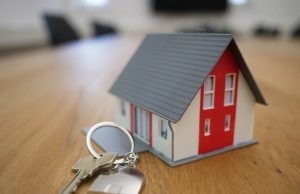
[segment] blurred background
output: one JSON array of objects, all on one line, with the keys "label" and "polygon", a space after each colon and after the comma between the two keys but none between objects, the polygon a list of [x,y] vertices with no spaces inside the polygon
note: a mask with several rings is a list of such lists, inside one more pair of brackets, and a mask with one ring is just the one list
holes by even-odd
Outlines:
[{"label": "blurred background", "polygon": [[0,0],[0,55],[48,46],[58,45],[81,39],[104,36],[108,34],[141,34],[149,32],[176,32],[180,31],[189,32],[199,31],[232,33],[236,36],[240,37],[259,36],[274,38],[295,38],[299,37],[300,25],[300,0],[287,0],[283,1],[279,0],[25,0],[21,1],[17,0]]}]

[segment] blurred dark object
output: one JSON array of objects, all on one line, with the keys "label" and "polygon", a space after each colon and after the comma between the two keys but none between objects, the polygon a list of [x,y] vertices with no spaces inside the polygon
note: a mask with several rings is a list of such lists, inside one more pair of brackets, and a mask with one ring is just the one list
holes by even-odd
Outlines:
[{"label": "blurred dark object", "polygon": [[115,28],[112,26],[107,24],[103,24],[96,21],[93,21],[92,24],[93,29],[93,33],[95,37],[100,36],[111,34],[116,34],[117,32],[116,28]]},{"label": "blurred dark object", "polygon": [[207,24],[194,28],[184,28],[178,31],[181,31],[179,32],[192,33],[213,33],[230,34],[234,34],[233,30],[230,29],[226,27],[215,27],[208,24]]},{"label": "blurred dark object", "polygon": [[152,7],[154,11],[159,12],[199,12],[218,11],[226,11],[228,6],[227,5],[227,0],[152,0]]},{"label": "blurred dark object", "polygon": [[79,40],[80,38],[76,31],[75,30],[63,16],[57,15],[56,15],[47,14],[43,15],[43,18],[47,28],[49,40],[51,45],[58,45],[72,41]]},{"label": "blurred dark object", "polygon": [[280,35],[280,31],[278,27],[274,27],[262,25],[257,26],[254,30],[254,35],[258,37],[278,37]]},{"label": "blurred dark object", "polygon": [[291,32],[291,36],[292,38],[296,38],[299,39],[300,37],[300,23],[296,26],[295,26]]}]

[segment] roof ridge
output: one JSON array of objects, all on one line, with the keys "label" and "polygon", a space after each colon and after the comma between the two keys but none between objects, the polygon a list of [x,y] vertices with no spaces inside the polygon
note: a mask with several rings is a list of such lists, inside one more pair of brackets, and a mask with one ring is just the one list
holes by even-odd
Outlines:
[{"label": "roof ridge", "polygon": [[147,33],[147,35],[183,35],[181,34],[188,35],[197,35],[210,36],[208,35],[213,36],[211,35],[216,36],[227,36],[233,38],[233,35],[229,33],[221,33],[205,32],[177,32],[173,33],[169,32],[150,32],[152,33]]}]

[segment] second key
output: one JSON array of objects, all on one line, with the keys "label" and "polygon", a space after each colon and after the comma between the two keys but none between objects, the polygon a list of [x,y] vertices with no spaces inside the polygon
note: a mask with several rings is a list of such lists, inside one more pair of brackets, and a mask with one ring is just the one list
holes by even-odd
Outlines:
[{"label": "second key", "polygon": [[100,158],[95,159],[95,158],[91,156],[82,158],[77,161],[72,168],[72,170],[77,173],[76,174],[75,176],[69,183],[61,192],[61,194],[69,194],[75,192],[80,183],[89,177],[93,176],[97,171],[102,169],[109,168],[117,158],[117,153],[104,153],[100,155]]}]

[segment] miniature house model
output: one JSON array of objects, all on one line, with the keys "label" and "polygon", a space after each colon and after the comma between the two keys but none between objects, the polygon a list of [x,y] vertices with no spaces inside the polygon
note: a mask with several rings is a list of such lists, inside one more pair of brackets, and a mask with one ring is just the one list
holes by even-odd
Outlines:
[{"label": "miniature house model", "polygon": [[112,87],[110,92],[119,98],[117,123],[127,128],[137,141],[141,141],[148,146],[150,151],[172,166],[184,163],[255,143],[253,136],[254,113],[255,103],[267,104],[248,68],[236,44],[231,35],[219,34],[189,33],[179,33],[177,34],[148,34]]}]

